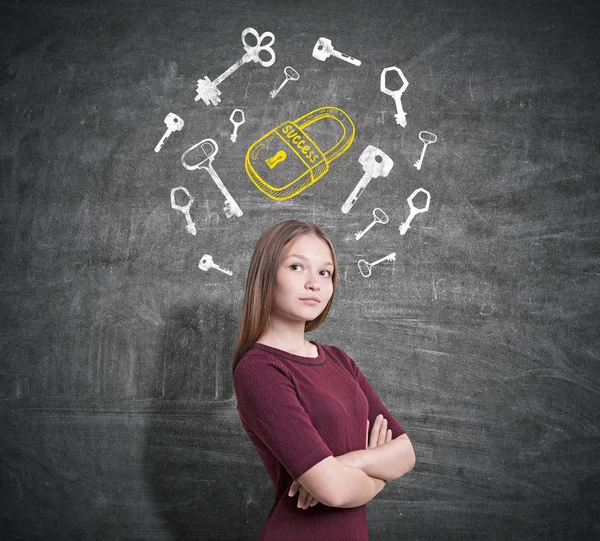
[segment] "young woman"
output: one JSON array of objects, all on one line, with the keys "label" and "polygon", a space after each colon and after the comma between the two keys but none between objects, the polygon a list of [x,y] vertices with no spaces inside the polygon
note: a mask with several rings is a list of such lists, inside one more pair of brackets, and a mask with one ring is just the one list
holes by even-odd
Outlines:
[{"label": "young woman", "polygon": [[366,503],[382,490],[387,480],[396,479],[413,468],[415,461],[413,449],[405,431],[384,406],[354,361],[339,348],[305,340],[305,334],[321,325],[329,312],[335,292],[338,270],[333,246],[322,229],[313,223],[295,220],[288,220],[272,226],[257,241],[247,277],[240,332],[233,364],[234,386],[238,402],[237,407],[243,427],[254,444],[275,486],[275,501],[259,537],[261,541],[277,540],[338,541],[368,540]]}]

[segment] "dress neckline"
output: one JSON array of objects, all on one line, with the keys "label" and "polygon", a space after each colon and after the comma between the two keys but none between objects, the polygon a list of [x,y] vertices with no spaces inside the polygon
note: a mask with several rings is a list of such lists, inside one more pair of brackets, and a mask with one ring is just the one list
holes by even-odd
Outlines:
[{"label": "dress neckline", "polygon": [[308,341],[317,347],[318,353],[316,357],[310,357],[300,356],[281,349],[266,345],[261,343],[255,342],[253,346],[266,351],[285,358],[292,361],[304,364],[319,365],[325,361],[325,353],[322,345],[312,340]]}]

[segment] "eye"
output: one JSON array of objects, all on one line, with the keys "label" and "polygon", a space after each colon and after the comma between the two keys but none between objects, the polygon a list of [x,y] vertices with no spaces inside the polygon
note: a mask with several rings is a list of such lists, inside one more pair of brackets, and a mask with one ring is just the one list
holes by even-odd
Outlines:
[{"label": "eye", "polygon": [[328,274],[325,276],[331,276],[331,272],[327,270],[323,270],[320,272],[324,272]]},{"label": "eye", "polygon": [[301,265],[299,264],[293,264],[289,266],[291,267],[290,268],[294,270],[295,270],[294,267],[301,267]]}]

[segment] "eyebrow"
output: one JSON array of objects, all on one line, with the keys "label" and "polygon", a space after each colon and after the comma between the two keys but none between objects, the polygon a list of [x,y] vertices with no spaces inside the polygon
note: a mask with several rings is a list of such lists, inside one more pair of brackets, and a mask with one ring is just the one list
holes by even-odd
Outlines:
[{"label": "eyebrow", "polygon": [[[300,254],[290,254],[285,258],[286,260],[290,258],[295,257],[307,261],[305,260],[309,260],[306,257]],[[332,262],[330,261],[328,261],[323,264],[323,265],[327,266],[328,265],[333,267],[334,266]]]}]

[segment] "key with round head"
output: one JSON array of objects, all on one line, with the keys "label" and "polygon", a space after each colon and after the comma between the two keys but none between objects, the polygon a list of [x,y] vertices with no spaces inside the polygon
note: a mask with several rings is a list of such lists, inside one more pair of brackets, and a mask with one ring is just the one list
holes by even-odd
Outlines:
[{"label": "key with round head", "polygon": [[428,145],[437,141],[437,136],[430,132],[424,131],[419,132],[419,138],[424,144],[420,157],[415,163],[414,166],[420,171],[426,149]]},{"label": "key with round head", "polygon": [[[407,200],[410,208],[410,213],[406,221],[401,224],[399,228],[400,234],[404,235],[410,227],[410,224],[413,218],[418,214],[422,213],[427,212],[429,208],[430,198],[430,193],[426,190],[422,188],[419,188],[412,193]],[[416,208],[414,205],[413,200],[416,195],[421,192],[426,194],[426,198],[427,197],[425,206],[421,208]]]},{"label": "key with round head", "polygon": [[369,144],[362,153],[358,161],[363,166],[364,174],[344,203],[341,210],[345,214],[349,212],[352,207],[364,190],[372,178],[387,177],[393,166],[393,161],[389,156],[379,149]]},{"label": "key with round head", "polygon": [[331,56],[333,56],[357,66],[361,66],[361,61],[348,55],[335,50],[332,45],[331,40],[321,37],[314,46],[312,56],[320,61],[324,61]]},{"label": "key with round head", "polygon": [[[196,235],[197,231],[194,223],[191,218],[189,210],[194,199],[186,188],[182,186],[172,189],[171,194],[171,205],[173,209],[183,212],[186,218],[187,223],[186,228],[189,233]],[[183,206],[178,205],[175,200],[175,193],[179,190],[183,191],[188,197],[188,203]]]},{"label": "key with round head", "polygon": [[[227,218],[234,216],[240,217],[244,214],[233,198],[212,166],[212,162],[218,151],[218,146],[214,139],[205,139],[194,145],[184,152],[181,158],[182,163],[186,169],[191,170],[200,169],[204,169],[208,171],[211,177],[226,199],[224,209]],[[188,164],[185,159],[187,154],[197,147],[201,147],[200,148],[206,157],[196,164]]]},{"label": "key with round head", "polygon": [[379,208],[375,208],[373,211],[374,220],[362,231],[357,232],[355,235],[355,239],[358,240],[377,223],[386,224],[388,223],[389,219],[387,215],[383,210]]},{"label": "key with round head", "polygon": [[[218,89],[217,86],[244,64],[251,61],[260,63],[263,67],[270,67],[275,61],[275,55],[274,51],[271,47],[275,40],[274,35],[270,32],[266,32],[260,35],[254,28],[245,28],[242,33],[242,42],[246,52],[242,58],[212,82],[207,76],[197,81],[197,94],[195,101],[202,99],[206,105],[211,104],[216,105],[221,101],[220,97],[221,93]],[[247,36],[250,33],[257,44],[248,43]],[[270,60],[265,60],[259,56],[261,53],[268,54]]]},{"label": "key with round head", "polygon": [[[406,127],[406,114],[403,109],[401,101],[401,96],[406,89],[409,83],[399,67],[393,66],[384,69],[381,74],[380,85],[380,91],[393,97],[396,105],[397,113],[395,116],[396,123],[401,125],[402,127]],[[392,90],[387,87],[386,78],[387,72],[394,71],[399,74],[403,82],[402,86],[396,90]]]},{"label": "key with round head", "polygon": [[[235,109],[232,113],[230,117],[230,121],[234,124],[234,128],[233,132],[230,137],[232,142],[235,142],[237,138],[237,131],[239,126],[245,123],[245,116],[243,110],[239,109]],[[237,121],[235,119],[236,112],[240,116],[241,120]]]},{"label": "key with round head", "polygon": [[213,268],[225,274],[232,276],[232,271],[221,267],[215,264],[211,255],[207,254],[204,254],[201,259],[199,263],[198,267],[204,271],[207,271]]},{"label": "key with round head", "polygon": [[284,70],[285,79],[284,80],[277,89],[271,91],[270,94],[271,98],[275,98],[275,97],[283,87],[289,80],[294,81],[298,80],[300,75],[297,71],[290,66],[286,66]]},{"label": "key with round head", "polygon": [[167,125],[167,130],[162,137],[159,142],[154,149],[157,154],[164,144],[167,138],[175,131],[179,131],[184,127],[184,122],[182,118],[177,115],[173,113],[168,113],[163,122]]},{"label": "key with round head", "polygon": [[358,261],[358,266],[361,273],[364,277],[369,277],[371,274],[371,268],[375,266],[384,261],[395,261],[396,253],[394,252],[372,263],[368,263],[366,260],[362,259]]}]

